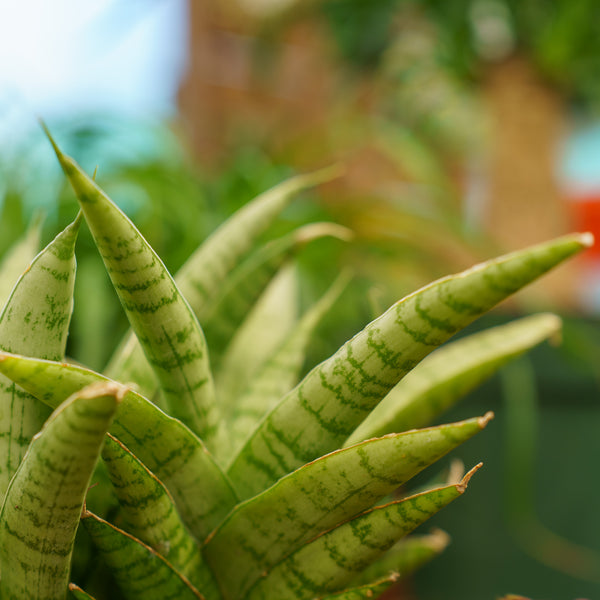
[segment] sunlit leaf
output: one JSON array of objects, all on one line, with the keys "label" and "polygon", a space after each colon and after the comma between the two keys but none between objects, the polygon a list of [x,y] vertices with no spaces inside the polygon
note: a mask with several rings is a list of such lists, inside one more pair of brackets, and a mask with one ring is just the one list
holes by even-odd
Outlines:
[{"label": "sunlit leaf", "polygon": [[387,393],[423,358],[455,333],[505,298],[567,258],[592,244],[590,236],[574,234],[485,262],[459,274],[443,278],[415,292],[397,303],[350,340],[331,357],[312,370],[261,423],[259,427],[243,448],[228,471],[240,496],[246,498],[264,489],[283,475],[324,453],[339,447]]},{"label": "sunlit leaf", "polygon": [[127,599],[136,600],[140,598],[147,600],[196,600],[204,598],[184,576],[179,573],[158,553],[150,547],[89,512],[85,512],[82,517],[83,524],[101,553],[102,558],[109,568],[119,587]]},{"label": "sunlit leaf", "polygon": [[424,426],[432,421],[510,360],[519,356],[536,345],[558,333],[561,327],[561,320],[553,314],[540,314],[521,319],[511,323],[480,332],[444,346],[427,357],[409,373],[382,401],[349,438],[345,445],[351,445],[365,439]]},{"label": "sunlit leaf", "polygon": [[[202,540],[222,519],[236,503],[236,497],[228,480],[199,439],[179,421],[168,416],[147,400],[133,391],[128,391],[123,398],[119,412],[110,431],[132,451],[165,485],[174,498],[178,509],[185,523],[197,540]],[[0,372],[12,379],[34,396],[51,407],[57,406],[63,398],[94,382],[109,381],[101,375],[77,366],[22,357],[0,352]]]},{"label": "sunlit leaf", "polygon": [[218,444],[221,423],[214,395],[214,388],[204,335],[194,314],[160,259],[128,218],[78,165],[75,161],[61,152],[56,145],[52,142],[60,163],[75,192],[113,284],[139,341],[159,380],[171,414],[184,422],[211,447]]},{"label": "sunlit leaf", "polygon": [[480,431],[493,415],[489,414],[484,417],[438,427],[388,436],[364,442],[353,447],[331,453],[308,464],[280,480],[269,489],[236,507],[208,540],[204,548],[205,558],[211,567],[226,600],[241,597],[258,579],[262,574],[314,536],[361,512],[448,452]]},{"label": "sunlit leaf", "polygon": [[279,600],[308,600],[325,593],[333,593],[348,586],[360,572],[391,548],[397,541],[417,527],[463,493],[475,468],[460,483],[431,490],[369,510],[312,540],[284,559],[262,577],[246,596],[248,600],[268,600],[275,597]]},{"label": "sunlit leaf", "polygon": [[[64,355],[73,305],[73,292],[75,277],[75,260],[74,251],[81,219],[79,217],[62,232],[35,258],[15,286],[0,316],[0,349],[60,361]],[[4,377],[0,377],[0,503],[11,478],[20,463],[32,437],[39,431],[51,412],[48,408]],[[59,399],[64,400],[68,394]]]},{"label": "sunlit leaf", "polygon": [[[230,274],[248,255],[251,250],[255,248],[259,237],[298,193],[332,179],[339,175],[339,168],[332,167],[309,174],[292,177],[257,197],[239,210],[222,224],[198,249],[181,268],[176,277],[176,283],[196,314],[204,313],[209,310],[223,284]],[[110,363],[107,372],[112,378],[124,381],[145,381],[147,369],[143,355],[134,337],[130,336],[123,344]],[[151,395],[152,389],[142,389],[146,394]]]},{"label": "sunlit leaf", "polygon": [[105,433],[112,420],[125,388],[114,382],[89,386],[69,398],[54,412],[31,444],[8,488],[0,517],[0,596],[4,598],[36,600],[65,597],[75,536],[89,482],[101,448]]}]

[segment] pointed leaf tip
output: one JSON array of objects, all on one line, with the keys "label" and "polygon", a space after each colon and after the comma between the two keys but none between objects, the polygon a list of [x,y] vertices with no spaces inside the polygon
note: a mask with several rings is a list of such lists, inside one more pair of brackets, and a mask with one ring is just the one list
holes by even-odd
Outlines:
[{"label": "pointed leaf tip", "polygon": [[483,466],[483,462],[481,462],[476,465],[467,473],[464,476],[460,482],[457,486],[457,490],[461,493],[464,493],[471,479],[476,472]]},{"label": "pointed leaf tip", "polygon": [[440,552],[442,552],[451,542],[451,538],[449,534],[443,530],[436,528],[431,531],[429,540],[431,547]]},{"label": "pointed leaf tip", "polygon": [[580,234],[579,235],[579,240],[583,247],[589,248],[593,246],[595,242],[595,238],[592,232],[585,232]]},{"label": "pointed leaf tip", "polygon": [[488,411],[487,413],[478,419],[478,421],[479,425],[482,429],[486,427],[489,422],[495,417],[495,415],[492,411]]},{"label": "pointed leaf tip", "polygon": [[327,236],[336,238],[342,241],[348,242],[353,240],[355,236],[354,232],[350,229],[344,226],[328,222],[318,222],[309,224],[298,229],[296,238],[299,243],[307,243],[315,239]]}]

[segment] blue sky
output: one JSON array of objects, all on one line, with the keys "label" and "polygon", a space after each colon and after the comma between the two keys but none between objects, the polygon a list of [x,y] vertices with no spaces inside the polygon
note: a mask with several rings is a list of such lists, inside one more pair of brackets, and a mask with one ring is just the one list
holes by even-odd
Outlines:
[{"label": "blue sky", "polygon": [[57,115],[65,115],[86,111],[108,111],[163,116],[173,112],[176,89],[185,64],[186,38],[185,22],[186,10],[185,0],[29,0],[14,0],[0,3],[0,110],[15,112],[32,112],[47,118]]}]

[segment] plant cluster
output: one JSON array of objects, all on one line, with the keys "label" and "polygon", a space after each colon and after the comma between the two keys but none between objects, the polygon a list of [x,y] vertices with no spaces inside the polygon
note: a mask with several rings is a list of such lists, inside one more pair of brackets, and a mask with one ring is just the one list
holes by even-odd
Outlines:
[{"label": "plant cluster", "polygon": [[[455,333],[511,294],[590,244],[589,235],[572,235],[501,257],[435,282],[397,302],[297,383],[311,334],[347,284],[344,274],[314,306],[297,316],[297,277],[288,264],[307,243],[324,236],[346,237],[347,231],[332,224],[312,224],[262,245],[260,238],[296,192],[330,178],[330,171],[292,178],[248,203],[207,239],[173,278],[134,225],[79,166],[51,143],[80,203],[82,212],[30,264],[7,296],[0,318],[0,495],[0,598],[64,599],[69,591],[77,598],[257,600],[373,598],[445,546],[443,534],[404,537],[463,493],[473,472],[399,496],[395,492],[418,473],[482,430],[492,415],[426,428],[440,413],[505,362],[558,332],[561,323],[555,315],[536,315],[449,344],[427,356]],[[72,307],[77,233],[85,218],[132,328],[103,375],[64,360]],[[2,275],[31,252],[33,241],[25,241],[4,263]]]}]

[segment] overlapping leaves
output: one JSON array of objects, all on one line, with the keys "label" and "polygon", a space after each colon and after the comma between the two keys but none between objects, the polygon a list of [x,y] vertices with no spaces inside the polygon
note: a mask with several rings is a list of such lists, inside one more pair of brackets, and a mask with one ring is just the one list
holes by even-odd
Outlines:
[{"label": "overlapping leaves", "polygon": [[[86,491],[97,456],[101,453],[121,508],[116,522],[86,507],[82,522],[125,598],[205,598],[211,600],[334,598],[345,600],[376,597],[398,578],[397,569],[408,570],[441,549],[440,538],[402,537],[464,491],[467,479],[373,508],[386,495],[482,429],[491,416],[402,433],[425,424],[506,361],[556,333],[560,323],[552,314],[535,317],[447,346],[416,366],[432,350],[495,304],[589,244],[588,237],[572,235],[497,259],[433,283],[395,304],[296,385],[310,334],[348,282],[338,280],[320,302],[300,316],[288,309],[297,281],[287,266],[308,238],[347,235],[331,225],[302,229],[263,247],[258,239],[298,191],[331,177],[327,171],[290,180],[255,200],[220,228],[173,278],[133,224],[78,165],[54,146],[135,332],[122,345],[109,367],[109,376],[132,383],[128,389],[102,375],[62,361],[72,302],[75,239],[81,216],[40,255],[15,287],[0,317],[0,369],[8,396],[0,420],[12,457],[0,465],[8,490],[0,520],[0,588],[7,598],[63,597],[67,590],[69,559]],[[25,435],[14,437],[11,416],[32,406],[36,415]],[[265,310],[276,310],[280,331],[265,334]],[[77,598],[92,597],[74,584],[70,588]],[[55,412],[31,443],[52,408]]]}]

